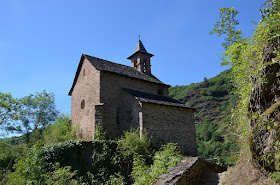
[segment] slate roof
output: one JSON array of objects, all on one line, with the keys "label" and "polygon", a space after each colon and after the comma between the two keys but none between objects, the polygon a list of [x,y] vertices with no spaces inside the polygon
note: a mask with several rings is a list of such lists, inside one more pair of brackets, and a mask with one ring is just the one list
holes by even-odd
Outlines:
[{"label": "slate roof", "polygon": [[143,44],[139,38],[138,44],[137,42],[136,48],[134,52],[135,53],[139,51],[143,52],[144,53],[148,53],[145,48]]},{"label": "slate roof", "polygon": [[137,42],[136,48],[133,54],[126,59],[131,59],[135,54],[141,52],[141,53],[149,55],[150,57],[154,56],[154,55],[147,52],[143,44],[139,38],[138,44]]},{"label": "slate roof", "polygon": [[139,71],[136,69],[129,66],[124,65],[115,63],[105,60],[95,57],[83,54],[80,61],[72,86],[68,94],[69,95],[71,96],[73,90],[79,75],[82,65],[83,62],[85,58],[88,59],[88,60],[97,70],[104,71],[121,75],[133,78],[140,80],[148,81],[148,82],[160,84],[165,85],[170,87],[169,85],[165,84],[151,74],[144,73]]},{"label": "slate roof", "polygon": [[149,103],[165,105],[170,106],[180,107],[190,109],[194,111],[196,110],[193,108],[188,107],[176,100],[170,97],[166,96],[159,95],[145,92],[136,90],[134,89],[127,88],[123,88],[125,91],[134,97],[135,97],[135,99],[143,103]]}]

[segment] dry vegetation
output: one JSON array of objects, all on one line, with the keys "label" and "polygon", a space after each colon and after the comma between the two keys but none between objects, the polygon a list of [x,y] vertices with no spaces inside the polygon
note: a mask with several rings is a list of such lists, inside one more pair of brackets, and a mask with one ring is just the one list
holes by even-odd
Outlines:
[{"label": "dry vegetation", "polygon": [[253,159],[246,156],[243,156],[238,163],[234,167],[230,167],[225,175],[221,180],[220,185],[253,185],[251,184],[258,185],[265,185],[270,184],[272,185],[277,184],[272,182],[268,176],[268,175],[259,164],[258,162],[257,162]]}]

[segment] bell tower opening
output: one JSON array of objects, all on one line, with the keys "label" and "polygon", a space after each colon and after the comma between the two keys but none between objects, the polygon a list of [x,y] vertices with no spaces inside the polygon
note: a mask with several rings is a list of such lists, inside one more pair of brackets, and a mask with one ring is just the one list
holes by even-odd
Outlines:
[{"label": "bell tower opening", "polygon": [[143,59],[143,72],[146,73],[146,64],[147,60],[145,59]]}]

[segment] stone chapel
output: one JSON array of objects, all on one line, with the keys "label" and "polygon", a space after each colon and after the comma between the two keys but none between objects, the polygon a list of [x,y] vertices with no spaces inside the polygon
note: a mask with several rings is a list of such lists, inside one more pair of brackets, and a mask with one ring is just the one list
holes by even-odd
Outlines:
[{"label": "stone chapel", "polygon": [[82,54],[73,83],[68,95],[71,95],[71,120],[74,125],[79,124],[79,132],[85,139],[92,140],[95,130],[95,125],[99,123],[107,130],[107,134],[112,138],[116,138],[122,135],[123,131],[130,130],[131,127],[140,129],[140,137],[144,129],[152,137],[151,141],[154,146],[158,146],[171,142],[179,144],[183,153],[188,155],[197,156],[197,148],[195,127],[194,114],[195,109],[186,106],[168,96],[168,91],[169,85],[165,84],[151,74],[151,58],[153,54],[148,53],[140,39],[139,39],[134,53],[126,59],[131,60],[131,66],[122,65],[88,55]]}]

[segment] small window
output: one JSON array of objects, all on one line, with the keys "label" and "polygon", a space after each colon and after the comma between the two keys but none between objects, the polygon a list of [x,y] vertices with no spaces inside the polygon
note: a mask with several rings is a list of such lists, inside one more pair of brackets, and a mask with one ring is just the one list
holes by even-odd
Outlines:
[{"label": "small window", "polygon": [[85,76],[85,67],[83,70],[83,76]]},{"label": "small window", "polygon": [[84,98],[81,102],[81,109],[84,109],[85,105],[85,101]]},{"label": "small window", "polygon": [[163,89],[158,89],[158,93],[159,95],[163,95]]}]

